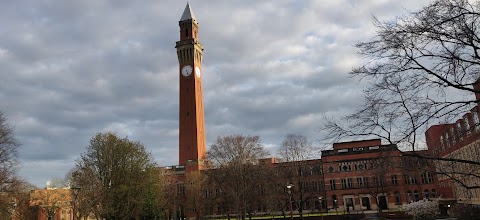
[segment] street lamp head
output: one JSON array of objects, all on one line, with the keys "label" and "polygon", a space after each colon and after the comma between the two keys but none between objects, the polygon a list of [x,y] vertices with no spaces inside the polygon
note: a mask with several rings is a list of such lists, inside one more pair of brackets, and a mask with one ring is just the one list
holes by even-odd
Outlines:
[{"label": "street lamp head", "polygon": [[323,197],[319,196],[321,197],[318,197],[319,200],[323,200]]},{"label": "street lamp head", "polygon": [[288,189],[290,189],[294,186],[291,184],[287,184],[286,187]]}]

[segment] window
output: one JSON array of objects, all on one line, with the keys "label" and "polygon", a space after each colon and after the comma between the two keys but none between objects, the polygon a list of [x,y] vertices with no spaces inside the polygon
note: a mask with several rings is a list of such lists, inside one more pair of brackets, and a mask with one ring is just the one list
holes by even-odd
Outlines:
[{"label": "window", "polygon": [[427,173],[422,173],[421,175],[422,183],[426,184],[433,183],[433,174],[429,172],[425,172]]},{"label": "window", "polygon": [[446,147],[449,147],[451,143],[450,143],[448,131],[446,134],[445,132],[445,137]]},{"label": "window", "polygon": [[366,208],[367,210],[371,210],[370,199],[369,197],[363,196],[365,197],[361,197],[362,208]]},{"label": "window", "polygon": [[363,180],[364,185],[365,187],[369,187],[369,178],[368,177],[364,177]]},{"label": "window", "polygon": [[401,204],[402,202],[401,201],[401,197],[399,191],[396,191],[394,192],[395,204]]},{"label": "window", "polygon": [[412,175],[404,175],[405,183],[406,184],[411,184],[409,185],[417,184],[417,180],[416,176]]},{"label": "window", "polygon": [[312,188],[312,191],[316,192],[319,191],[319,182],[315,181],[314,180],[311,184]]},{"label": "window", "polygon": [[418,190],[414,190],[414,195],[415,201],[419,201],[420,199],[419,193]]},{"label": "window", "polygon": [[392,185],[398,185],[398,180],[396,175],[392,175],[391,177]]},{"label": "window", "polygon": [[457,136],[459,137],[460,141],[463,140],[463,135],[462,126],[460,122],[458,123],[457,124]]},{"label": "window", "polygon": [[412,193],[409,189],[409,191],[407,191],[407,199],[408,203],[412,203],[413,202],[413,198]]},{"label": "window", "polygon": [[430,190],[426,189],[424,191],[424,197],[425,199],[429,199],[429,195],[430,197],[429,192],[429,191]]},{"label": "window", "polygon": [[346,179],[342,178],[341,181],[341,183],[342,189],[346,189],[347,187],[347,183]]},{"label": "window", "polygon": [[436,198],[436,191],[437,190],[433,189],[432,188],[430,196],[433,198]]},{"label": "window", "polygon": [[310,190],[310,186],[309,182],[303,182],[302,185],[302,187],[305,192],[309,192]]},{"label": "window", "polygon": [[452,141],[452,143],[454,146],[457,142],[457,138],[458,139],[456,136],[454,127],[452,127],[454,126],[450,127],[450,133]]},{"label": "window", "polygon": [[374,176],[373,179],[375,186],[382,186],[384,185],[384,181],[382,177]]},{"label": "window", "polygon": [[332,179],[330,181],[330,188],[331,190],[335,190],[335,181],[336,180]]},{"label": "window", "polygon": [[480,129],[480,121],[478,115],[476,111],[472,112],[472,113],[474,121],[474,125],[476,129],[477,133]]},{"label": "window", "polygon": [[184,196],[185,194],[185,185],[182,183],[178,183],[176,188],[177,194],[177,196]]},{"label": "window", "polygon": [[466,117],[464,119],[464,126],[468,137],[471,133],[470,129],[469,119],[470,118]]},{"label": "window", "polygon": [[363,183],[363,178],[361,177],[357,177],[357,186],[358,188],[362,188],[364,186]]},{"label": "window", "polygon": [[347,187],[349,188],[353,188],[353,179],[352,178],[348,178],[347,181]]}]

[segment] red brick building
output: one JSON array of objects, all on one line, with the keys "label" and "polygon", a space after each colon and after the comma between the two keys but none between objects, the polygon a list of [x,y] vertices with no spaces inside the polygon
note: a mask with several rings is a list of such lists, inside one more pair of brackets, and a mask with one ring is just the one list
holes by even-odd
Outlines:
[{"label": "red brick building", "polygon": [[[360,213],[370,210],[375,211],[379,209],[386,211],[398,210],[405,204],[426,198],[430,199],[439,197],[437,181],[434,167],[425,160],[420,160],[410,157],[402,157],[403,153],[394,145],[383,145],[380,139],[335,143],[332,150],[323,150],[321,159],[294,162],[294,169],[301,170],[301,182],[293,182],[292,199],[294,213],[298,213],[301,205],[304,214],[325,212],[354,213]],[[285,185],[289,184],[287,179],[278,174],[282,170],[292,166],[292,162],[283,163],[274,158],[259,160],[258,165],[272,167],[271,174],[265,177],[265,182],[252,189],[252,191],[258,191],[256,199],[250,204],[248,209],[253,215],[280,214],[289,212],[288,202],[290,198]],[[214,184],[203,186],[198,194],[201,198],[204,209],[200,212],[204,215],[226,215],[229,211],[223,208],[219,198],[221,190],[216,188]],[[177,211],[177,214],[189,217],[188,212],[193,207],[191,202],[184,201],[192,197],[185,176],[185,168],[181,166],[169,167],[175,171],[179,181],[176,186],[176,193],[179,197],[177,206],[183,207],[184,211]],[[207,170],[202,173],[208,177],[209,171]],[[303,193],[300,199],[300,189]],[[421,151],[417,153],[426,153],[426,151]]]},{"label": "red brick building", "polygon": [[[325,193],[328,208],[335,208],[343,210],[374,210],[381,209],[385,210],[398,209],[404,204],[426,198],[437,197],[436,177],[433,173],[434,169],[423,161],[418,161],[412,158],[402,157],[402,152],[398,150],[397,145],[382,145],[380,139],[369,140],[340,143],[335,143],[332,150],[322,151],[322,165],[324,173]],[[419,170],[418,167],[424,167]]]},{"label": "red brick building", "polygon": [[[438,160],[435,162],[436,172],[439,173],[439,189],[443,195],[443,199],[454,201],[460,203],[475,204],[480,205],[480,173],[480,131],[479,108],[478,103],[475,107],[452,123],[442,124],[431,126],[426,133],[426,139],[429,150],[432,155],[439,158],[452,159],[449,161],[442,161]],[[480,83],[478,80],[474,86],[474,91],[480,91]],[[476,93],[476,100],[480,100],[480,93]]]},{"label": "red brick building", "polygon": [[66,220],[73,219],[72,189],[67,188],[63,189],[51,188],[46,189],[32,190],[30,193],[30,202],[31,210],[38,220]]}]

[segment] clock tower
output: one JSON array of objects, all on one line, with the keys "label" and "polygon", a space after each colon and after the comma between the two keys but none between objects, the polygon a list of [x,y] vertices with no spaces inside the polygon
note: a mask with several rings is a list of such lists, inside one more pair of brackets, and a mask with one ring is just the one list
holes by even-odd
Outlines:
[{"label": "clock tower", "polygon": [[179,86],[180,92],[179,96],[180,100],[179,107],[179,165],[185,165],[188,170],[197,170],[201,169],[206,155],[206,142],[204,124],[204,113],[202,89],[202,60],[203,48],[198,37],[198,23],[188,3],[179,22],[180,32],[180,39],[176,44],[177,53],[179,64]]}]

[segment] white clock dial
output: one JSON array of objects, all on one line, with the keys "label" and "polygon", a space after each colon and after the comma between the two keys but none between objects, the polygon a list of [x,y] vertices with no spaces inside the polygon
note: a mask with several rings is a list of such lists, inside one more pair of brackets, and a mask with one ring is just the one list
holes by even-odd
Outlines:
[{"label": "white clock dial", "polygon": [[192,67],[189,65],[185,65],[187,66],[184,66],[181,70],[182,75],[186,77],[187,76],[191,75],[192,71]]},{"label": "white clock dial", "polygon": [[200,78],[201,74],[200,68],[198,66],[196,67],[195,68],[195,72],[197,77]]}]

